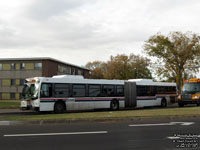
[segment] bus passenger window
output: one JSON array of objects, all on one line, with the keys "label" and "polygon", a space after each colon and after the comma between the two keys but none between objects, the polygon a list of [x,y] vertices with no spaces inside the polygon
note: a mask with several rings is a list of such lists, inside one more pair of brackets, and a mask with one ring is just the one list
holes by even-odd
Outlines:
[{"label": "bus passenger window", "polygon": [[101,92],[101,88],[100,85],[89,85],[89,97],[96,97],[100,96]]},{"label": "bus passenger window", "polygon": [[113,96],[114,94],[114,86],[112,85],[104,85],[103,88],[103,95],[106,96]]},{"label": "bus passenger window", "polygon": [[76,84],[78,85],[73,85],[73,96],[76,97],[85,97],[86,95],[86,89],[85,85],[80,85]]},{"label": "bus passenger window", "polygon": [[56,83],[54,87],[55,89],[54,88],[55,96],[56,97],[62,98],[65,97],[69,97],[69,84],[57,83]]},{"label": "bus passenger window", "polygon": [[43,83],[41,89],[41,97],[52,97],[52,85],[47,83]]},{"label": "bus passenger window", "polygon": [[139,86],[141,85],[135,87],[137,87],[137,96],[147,96],[146,86]]},{"label": "bus passenger window", "polygon": [[123,96],[124,94],[124,86],[120,85],[116,86],[116,92],[117,96]]}]

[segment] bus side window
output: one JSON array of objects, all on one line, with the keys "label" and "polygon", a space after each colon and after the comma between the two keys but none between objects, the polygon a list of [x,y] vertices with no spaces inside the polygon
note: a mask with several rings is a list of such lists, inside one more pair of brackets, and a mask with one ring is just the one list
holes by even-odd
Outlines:
[{"label": "bus side window", "polygon": [[55,97],[60,97],[61,98],[65,97],[69,97],[69,84],[57,83],[56,83],[54,87]]},{"label": "bus side window", "polygon": [[85,97],[86,95],[86,86],[82,84],[74,84],[72,89],[73,91],[73,96],[76,97]]},{"label": "bus side window", "polygon": [[41,87],[41,97],[52,97],[52,84],[47,83],[43,83]]},{"label": "bus side window", "polygon": [[114,94],[115,88],[114,90],[114,85],[103,85],[103,96],[113,96]]},{"label": "bus side window", "polygon": [[145,96],[152,96],[152,93],[153,89],[151,88],[154,88],[150,86],[146,86],[146,92]]},{"label": "bus side window", "polygon": [[139,86],[141,85],[137,86],[137,96],[147,96],[146,86]]},{"label": "bus side window", "polygon": [[100,96],[101,92],[101,86],[99,85],[89,85],[89,97],[96,97]]},{"label": "bus side window", "polygon": [[119,96],[124,96],[124,86],[120,85],[117,85],[116,88],[116,95]]}]

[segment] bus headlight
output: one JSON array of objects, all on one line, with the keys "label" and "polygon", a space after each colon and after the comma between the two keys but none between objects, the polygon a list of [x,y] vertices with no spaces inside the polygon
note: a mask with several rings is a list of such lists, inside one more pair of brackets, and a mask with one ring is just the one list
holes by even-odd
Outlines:
[{"label": "bus headlight", "polygon": [[21,101],[21,107],[27,107],[27,101]]},{"label": "bus headlight", "polygon": [[194,96],[193,99],[199,99],[199,96]]},{"label": "bus headlight", "polygon": [[179,95],[178,98],[178,100],[181,100],[181,95]]}]

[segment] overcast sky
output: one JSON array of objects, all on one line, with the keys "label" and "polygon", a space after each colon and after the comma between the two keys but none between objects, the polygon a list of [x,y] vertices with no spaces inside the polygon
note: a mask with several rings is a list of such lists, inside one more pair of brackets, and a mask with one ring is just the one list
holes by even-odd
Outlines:
[{"label": "overcast sky", "polygon": [[83,66],[89,61],[100,60],[105,61],[109,59],[110,55],[125,54],[129,55],[130,53],[141,54],[144,43],[149,37],[159,32],[167,34],[171,31],[178,31],[185,32],[190,31],[199,34],[200,30],[200,0],[0,0],[0,58],[23,57],[50,57],[78,65]]}]

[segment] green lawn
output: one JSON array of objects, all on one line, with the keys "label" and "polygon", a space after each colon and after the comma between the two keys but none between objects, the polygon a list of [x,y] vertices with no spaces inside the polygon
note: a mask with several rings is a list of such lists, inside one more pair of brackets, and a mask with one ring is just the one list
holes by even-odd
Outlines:
[{"label": "green lawn", "polygon": [[184,107],[182,108],[170,108],[164,109],[160,108],[132,110],[111,111],[93,112],[78,112],[74,113],[54,114],[41,114],[35,113],[34,115],[30,115],[6,116],[0,116],[0,120],[22,120],[20,121],[31,120],[83,120],[90,119],[88,120],[103,119],[116,119],[135,118],[149,118],[155,117],[159,118],[159,117],[182,116],[188,117],[191,116],[200,116],[200,107]]},{"label": "green lawn", "polygon": [[19,108],[20,106],[20,100],[0,100],[0,109],[10,109]]}]

